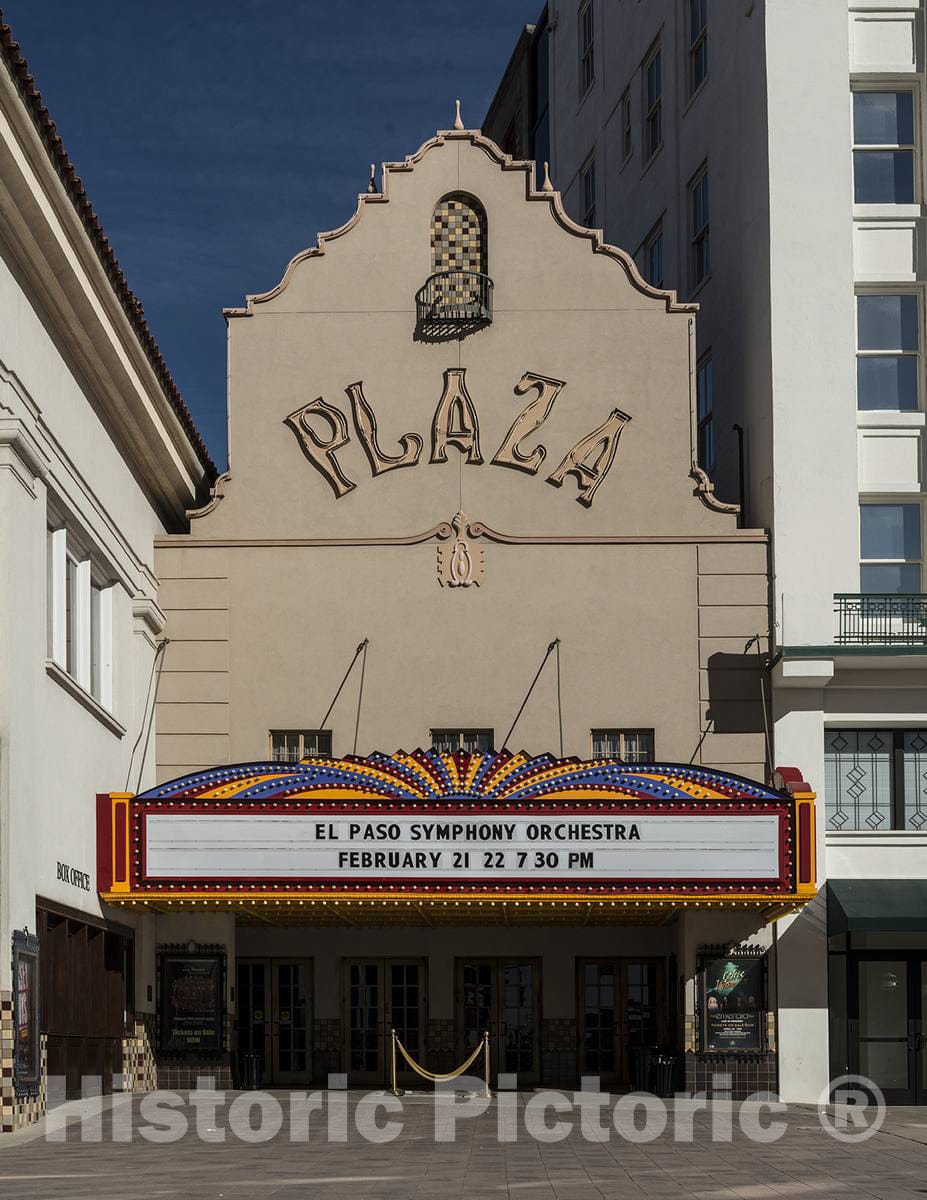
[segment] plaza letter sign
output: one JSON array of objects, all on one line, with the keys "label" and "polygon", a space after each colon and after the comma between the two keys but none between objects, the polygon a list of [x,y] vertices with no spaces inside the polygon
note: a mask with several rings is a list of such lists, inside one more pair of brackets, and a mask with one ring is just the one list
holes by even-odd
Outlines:
[{"label": "plaza letter sign", "polygon": [[[319,397],[284,418],[306,458],[324,478],[338,500],[358,486],[346,475],[336,454],[351,441],[347,418],[342,410]],[[430,463],[446,463],[448,446],[456,448],[470,465],[483,464],[478,413],[466,384],[466,368],[457,367],[444,370],[444,385],[431,425]],[[527,371],[514,387],[515,396],[533,395],[528,404],[518,413],[491,460],[494,465],[512,468],[532,475],[538,472],[548,454],[543,443],[526,450],[523,442],[546,422],[565,381]],[[632,418],[616,407],[600,424],[569,448],[545,481],[560,488],[568,474],[574,476],[580,489],[576,499],[588,508],[612,465],[623,429]],[[373,478],[397,469],[418,465],[424,446],[423,436],[413,431],[399,437],[400,453],[389,455],[380,447],[375,413],[365,396],[363,382],[355,382],[345,389],[351,409],[355,432],[367,458]],[[314,422],[322,422],[328,435],[321,436]]]},{"label": "plaza letter sign", "polygon": [[422,751],[337,760],[310,757],[297,764],[255,763],[219,767],[159,785],[136,797],[117,794],[98,797],[101,896],[113,902],[143,905],[230,903],[282,904],[343,896],[358,900],[489,897],[579,898],[666,902],[686,896],[757,903],[794,901],[814,894],[814,796],[802,785],[785,792],[693,765],[644,765],[503,753],[449,755]]}]

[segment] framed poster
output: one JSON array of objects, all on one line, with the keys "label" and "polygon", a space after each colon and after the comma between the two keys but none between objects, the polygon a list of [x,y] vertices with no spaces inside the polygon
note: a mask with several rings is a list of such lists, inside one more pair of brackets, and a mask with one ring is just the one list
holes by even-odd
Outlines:
[{"label": "framed poster", "polygon": [[766,955],[733,955],[702,957],[700,964],[701,1051],[706,1052],[761,1052],[765,1050],[766,1014]]},{"label": "framed poster", "polygon": [[24,931],[14,931],[12,939],[13,1019],[13,1076],[16,1095],[37,1095],[41,1081],[41,1052],[39,992],[39,938]]},{"label": "framed poster", "polygon": [[159,952],[160,999],[160,1049],[165,1052],[180,1053],[221,1052],[224,1048],[224,1032],[225,954],[164,950]]}]

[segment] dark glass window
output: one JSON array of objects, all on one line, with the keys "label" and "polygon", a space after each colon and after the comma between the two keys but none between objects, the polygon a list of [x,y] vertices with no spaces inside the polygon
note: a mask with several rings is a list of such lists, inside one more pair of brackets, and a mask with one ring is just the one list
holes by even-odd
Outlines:
[{"label": "dark glass window", "polygon": [[689,91],[690,97],[707,78],[708,68],[707,19],[707,0],[689,0],[689,49],[688,53],[689,69]]},{"label": "dark glass window", "polygon": [[643,132],[644,162],[648,161],[662,145],[662,56],[659,47],[650,53],[643,66],[644,84],[644,123]]},{"label": "dark glass window", "polygon": [[911,204],[915,202],[914,174],[914,134],[913,93],[909,91],[890,92],[858,91],[853,96],[854,162],[854,199],[857,204]]},{"label": "dark glass window", "polygon": [[927,825],[927,729],[840,729],[825,731],[825,807],[827,828],[835,830],[880,830],[903,829],[923,831]]}]

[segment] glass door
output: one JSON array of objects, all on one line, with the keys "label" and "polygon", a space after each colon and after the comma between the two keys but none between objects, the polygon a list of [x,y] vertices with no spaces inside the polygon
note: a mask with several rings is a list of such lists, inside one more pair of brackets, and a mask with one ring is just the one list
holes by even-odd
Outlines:
[{"label": "glass door", "polygon": [[307,1082],[311,1076],[310,1029],[311,964],[309,960],[260,959],[256,960],[239,959],[237,965],[237,1005],[238,1047],[240,1054],[255,1053],[259,1058],[259,1074],[264,1086],[285,1085]]},{"label": "glass door", "polygon": [[597,1075],[604,1084],[615,1085],[630,1084],[632,1076],[631,1057],[637,1047],[658,1046],[667,1050],[666,976],[665,963],[662,959],[635,960],[620,958],[577,960],[577,975],[580,1075]]},{"label": "glass door", "polygon": [[621,1055],[618,1002],[619,973],[617,960],[585,961],[577,963],[578,987],[578,1008],[580,1020],[580,1074],[598,1076],[603,1083],[613,1084],[619,1080],[621,1073]]},{"label": "glass door", "polygon": [[[518,1075],[519,1087],[536,1084],[540,1075],[539,1027],[539,998],[540,964],[532,959],[487,959],[459,960],[457,970],[458,1017],[457,1022],[459,1053],[461,1060],[468,1056],[482,1039],[484,1031],[489,1031],[491,1071],[494,1079],[501,1073]],[[481,1061],[472,1071],[476,1074],[482,1073],[483,1065]]]},{"label": "glass door", "polygon": [[888,1104],[922,1104],[927,1096],[927,1063],[925,1059],[924,1015],[927,1004],[927,963],[919,956],[885,952],[850,955],[850,1033],[851,1071],[874,1081],[882,1091]]},{"label": "glass door", "polygon": [[927,1104],[927,959],[920,959],[920,965],[919,1009],[917,1026],[915,1031],[916,1075],[916,1092],[915,1103],[920,1104]]},{"label": "glass door", "polygon": [[[390,1031],[394,1028],[410,1055],[421,1063],[424,1052],[424,963],[420,960],[390,959],[345,960],[343,967],[345,1050],[346,1069],[352,1086],[389,1084],[391,1043]],[[418,1077],[408,1068],[400,1055],[397,1060],[397,1076],[404,1086],[411,1086]]]},{"label": "glass door", "polygon": [[285,1085],[308,1081],[310,1073],[309,1030],[309,963],[304,960],[272,960],[273,985],[271,1079],[274,1084]]}]

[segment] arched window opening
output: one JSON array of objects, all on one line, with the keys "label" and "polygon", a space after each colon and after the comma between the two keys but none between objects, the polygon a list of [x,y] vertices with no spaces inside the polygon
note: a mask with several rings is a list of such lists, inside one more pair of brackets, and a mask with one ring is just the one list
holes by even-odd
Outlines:
[{"label": "arched window opening", "polygon": [[441,198],[433,210],[431,229],[432,274],[416,296],[419,323],[424,325],[444,327],[446,333],[461,334],[489,322],[492,315],[491,295],[493,286],[487,272],[487,226],[485,210],[475,197],[460,192]]}]

